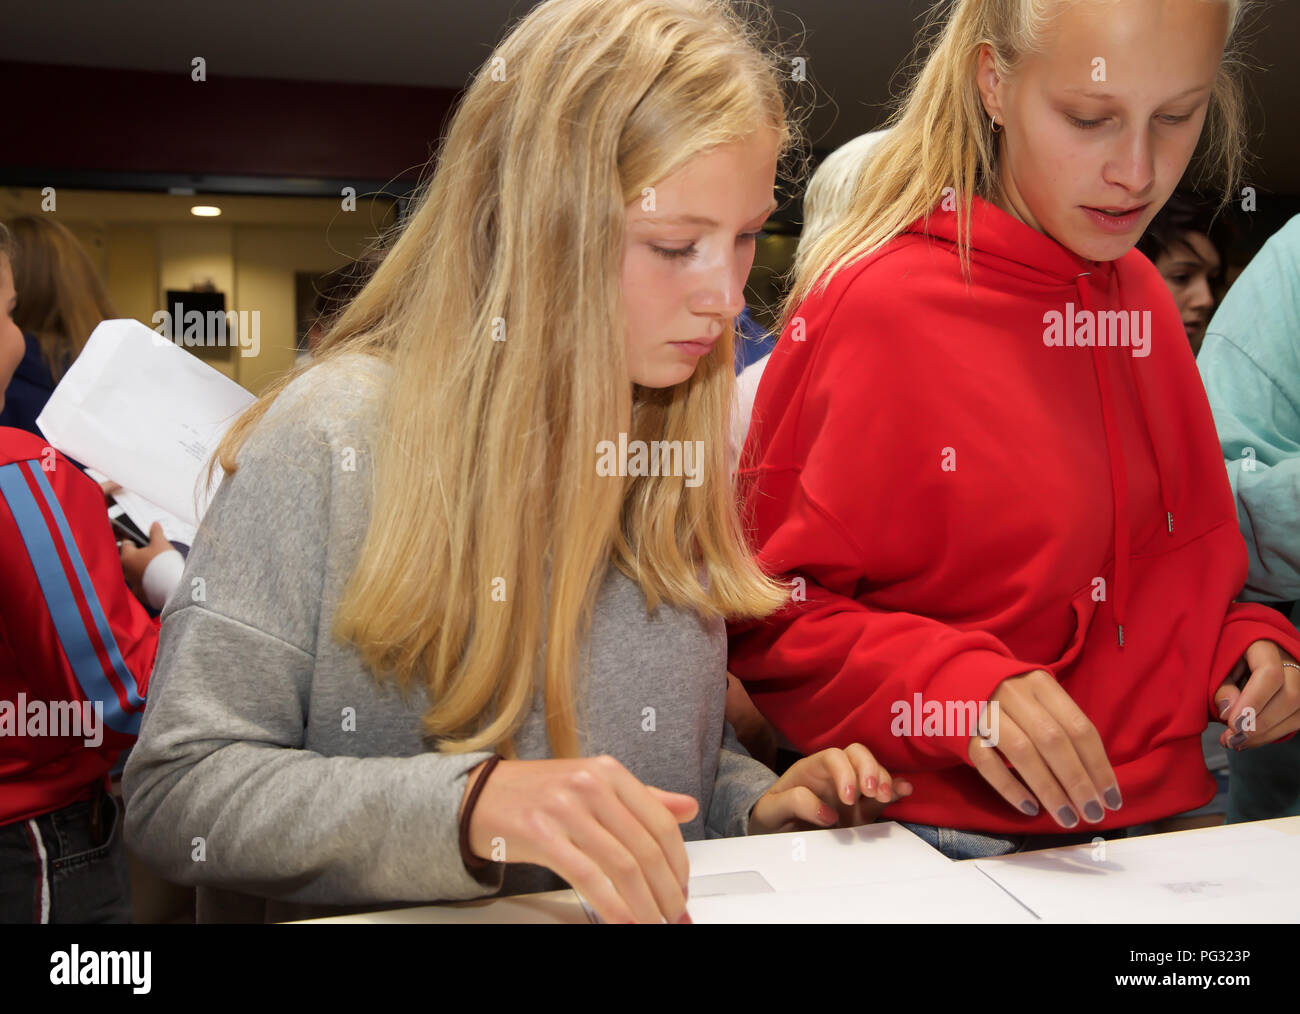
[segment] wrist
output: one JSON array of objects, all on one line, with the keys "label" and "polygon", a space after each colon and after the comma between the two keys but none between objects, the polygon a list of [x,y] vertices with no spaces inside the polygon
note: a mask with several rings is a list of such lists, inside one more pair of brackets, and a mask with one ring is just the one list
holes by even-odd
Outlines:
[{"label": "wrist", "polygon": [[503,759],[498,753],[468,771],[466,788],[461,801],[458,816],[460,849],[463,861],[467,868],[473,870],[480,870],[488,865],[489,860],[477,854],[471,845],[471,827],[479,798],[493,770]]}]

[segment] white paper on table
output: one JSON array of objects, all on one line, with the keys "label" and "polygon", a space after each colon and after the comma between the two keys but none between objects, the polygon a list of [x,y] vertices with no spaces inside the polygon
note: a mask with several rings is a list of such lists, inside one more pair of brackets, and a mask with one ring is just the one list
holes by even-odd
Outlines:
[{"label": "white paper on table", "polygon": [[973,863],[1043,920],[1058,922],[1300,922],[1300,836],[1246,823],[1204,832],[1188,832],[1106,841],[1104,852],[1090,844],[979,860]]},{"label": "white paper on table", "polygon": [[[197,530],[194,525],[188,523],[163,510],[144,498],[125,489],[120,489],[111,496],[144,535],[148,537],[152,523],[157,522],[162,525],[165,538],[192,547]],[[88,466],[84,471],[99,484],[110,481],[109,477]]]},{"label": "white paper on table", "polygon": [[907,923],[1036,923],[1032,914],[969,863],[949,862],[947,870],[937,875],[761,894],[725,895],[690,900],[688,910],[694,923],[818,923],[822,924]]},{"label": "white paper on table", "polygon": [[213,482],[204,489],[205,466],[227,428],[255,398],[233,381],[138,321],[123,319],[102,322],[95,330],[37,418],[37,425],[54,448],[107,476],[122,487],[191,526],[197,526],[221,479],[221,469],[214,470]]},{"label": "white paper on table", "polygon": [[685,843],[692,877],[753,870],[762,876],[776,892],[845,885],[866,884],[942,874],[955,864],[897,822],[887,821],[854,827],[694,841]]}]

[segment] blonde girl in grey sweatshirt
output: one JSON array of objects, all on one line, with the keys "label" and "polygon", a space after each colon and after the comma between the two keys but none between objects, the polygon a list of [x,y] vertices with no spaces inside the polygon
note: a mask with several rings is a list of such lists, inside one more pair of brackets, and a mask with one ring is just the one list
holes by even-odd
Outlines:
[{"label": "blonde girl in grey sweatshirt", "polygon": [[163,616],[161,641],[141,734],[124,774],[129,844],[169,879],[199,886],[199,919],[271,919],[573,885],[606,921],[686,921],[687,840],[867,821],[910,786],[892,782],[861,743],[804,758],[780,779],[744,752],[725,719],[725,618],[761,616],[784,606],[789,591],[759,572],[747,549],[728,478],[728,427],[734,392],[731,321],[740,310],[757,232],[770,213],[777,164],[792,143],[777,63],[725,3],[712,0],[548,0],[512,29],[475,78],[455,116],[427,190],[374,276],[323,340],[317,362],[274,386],[231,429],[218,454],[226,474]]}]

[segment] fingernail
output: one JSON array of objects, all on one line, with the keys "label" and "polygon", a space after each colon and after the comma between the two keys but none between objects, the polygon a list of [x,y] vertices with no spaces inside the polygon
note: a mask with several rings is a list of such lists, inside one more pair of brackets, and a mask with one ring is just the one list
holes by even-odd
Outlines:
[{"label": "fingernail", "polygon": [[1244,711],[1243,714],[1239,715],[1233,724],[1234,731],[1241,732],[1243,726],[1246,718]]},{"label": "fingernail", "polygon": [[1036,816],[1039,812],[1039,808],[1035,802],[1029,799],[1025,799],[1020,805],[1020,807],[1028,816]]},{"label": "fingernail", "polygon": [[677,920],[677,924],[693,924],[688,912],[684,912],[679,920]]},{"label": "fingernail", "polygon": [[824,823],[834,823],[838,816],[823,803],[819,808],[818,815],[820,820]]},{"label": "fingernail", "polygon": [[1228,712],[1231,708],[1231,700],[1227,701],[1221,702],[1221,709],[1219,715],[1220,720],[1223,720]]},{"label": "fingernail", "polygon": [[1119,810],[1122,806],[1122,798],[1117,786],[1112,786],[1104,792],[1104,798],[1107,806],[1113,810]]},{"label": "fingernail", "polygon": [[851,785],[847,785],[842,788],[841,796],[847,804],[853,802],[853,789]]},{"label": "fingernail", "polygon": [[1086,819],[1090,822],[1097,822],[1101,820],[1103,816],[1103,811],[1099,803],[1095,800],[1090,800],[1085,806],[1084,811]]},{"label": "fingernail", "polygon": [[876,780],[875,776],[869,776],[866,780],[866,792],[869,794],[874,793],[876,785]]},{"label": "fingernail", "polygon": [[1228,738],[1228,746],[1234,749],[1239,748],[1248,738],[1246,734],[1239,732]]},{"label": "fingernail", "polygon": [[1074,827],[1078,822],[1078,817],[1070,806],[1066,805],[1061,807],[1058,811],[1058,821],[1064,826],[1068,828]]}]

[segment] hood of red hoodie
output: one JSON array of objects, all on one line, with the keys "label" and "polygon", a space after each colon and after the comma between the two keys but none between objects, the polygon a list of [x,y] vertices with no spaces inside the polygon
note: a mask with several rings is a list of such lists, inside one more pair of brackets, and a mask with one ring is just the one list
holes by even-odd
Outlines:
[{"label": "hood of red hoodie", "polygon": [[[969,222],[972,271],[985,270],[1030,282],[1059,283],[1077,302],[1077,309],[1094,316],[1100,310],[1126,306],[1119,266],[1144,257],[1134,248],[1117,261],[1094,262],[1073,252],[1049,236],[1035,230],[988,201],[974,197]],[[1114,519],[1114,554],[1115,566],[1113,607],[1118,645],[1123,648],[1131,563],[1131,528],[1128,468],[1115,410],[1116,394],[1103,358],[1115,351],[1099,343],[1092,346],[1092,359],[1100,397],[1110,471]],[[1140,411],[1155,450],[1164,527],[1172,536],[1175,518],[1171,508],[1165,461],[1160,457],[1161,442],[1154,437],[1143,389],[1143,370],[1134,370],[1132,356],[1121,356],[1139,394]],[[917,220],[904,232],[947,242],[954,250],[958,242],[958,212],[939,206],[928,216]],[[1065,313],[1071,301],[1067,298],[1058,306],[1049,306],[1047,311]]]}]

